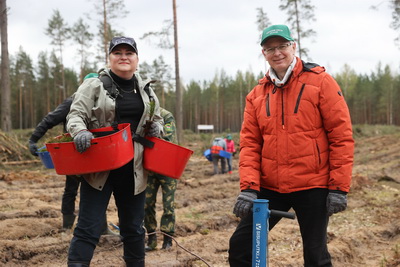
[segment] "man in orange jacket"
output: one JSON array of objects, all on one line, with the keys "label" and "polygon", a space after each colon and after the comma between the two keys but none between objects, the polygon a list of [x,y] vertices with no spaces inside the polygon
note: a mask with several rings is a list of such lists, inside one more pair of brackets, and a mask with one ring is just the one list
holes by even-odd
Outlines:
[{"label": "man in orange jacket", "polygon": [[[353,160],[354,142],[352,136],[352,127],[348,108],[340,88],[334,79],[326,73],[324,68],[313,63],[305,63],[295,55],[296,45],[288,27],[284,25],[273,25],[263,30],[261,42],[262,52],[270,67],[266,74],[247,96],[242,127],[240,134],[240,157],[239,161],[240,191],[233,213],[242,219],[230,240],[229,259],[231,267],[240,267],[251,266],[252,254],[252,229],[253,219],[251,208],[255,199],[269,199],[269,209],[285,211],[293,208],[297,216],[303,242],[304,266],[332,266],[330,255],[327,248],[327,229],[329,218],[332,214],[345,210],[347,203],[347,194],[350,188]],[[271,229],[280,221],[279,217],[269,217],[269,228]]]}]

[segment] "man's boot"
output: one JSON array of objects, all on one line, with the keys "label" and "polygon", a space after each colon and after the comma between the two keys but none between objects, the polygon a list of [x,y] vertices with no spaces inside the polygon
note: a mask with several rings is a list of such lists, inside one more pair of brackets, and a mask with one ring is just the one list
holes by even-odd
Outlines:
[{"label": "man's boot", "polygon": [[157,245],[157,237],[155,232],[152,232],[148,234],[148,239],[147,244],[145,248],[145,251],[151,251],[156,249]]},{"label": "man's boot", "polygon": [[73,214],[69,214],[71,215],[63,215],[63,221],[62,228],[65,229],[71,229],[73,226],[76,216]]},{"label": "man's boot", "polygon": [[126,267],[145,267],[145,261],[144,259],[136,260],[128,259],[130,260],[126,259],[125,258]]},{"label": "man's boot", "polygon": [[172,238],[168,236],[164,235],[164,239],[162,247],[162,249],[168,250],[172,248]]},{"label": "man's boot", "polygon": [[67,265],[69,266],[67,267],[88,267],[90,266],[90,262],[82,262],[72,261],[68,261]]}]

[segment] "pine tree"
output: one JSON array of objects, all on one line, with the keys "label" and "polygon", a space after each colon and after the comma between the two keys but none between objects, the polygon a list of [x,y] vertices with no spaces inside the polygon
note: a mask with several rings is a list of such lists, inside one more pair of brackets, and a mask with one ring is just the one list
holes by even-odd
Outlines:
[{"label": "pine tree", "polygon": [[395,30],[398,31],[398,35],[395,40],[396,45],[400,48],[400,0],[392,0],[391,3],[391,7],[393,8],[392,17],[392,22],[390,26]]},{"label": "pine tree", "polygon": [[115,36],[123,34],[118,33],[111,31],[111,23],[114,19],[118,18],[122,18],[126,17],[129,12],[125,6],[124,0],[102,0],[100,4],[98,0],[93,0],[94,4],[94,9],[99,17],[101,18],[99,21],[99,28],[100,46],[102,50],[103,57],[100,57],[107,66],[108,60],[108,48],[110,40]]},{"label": "pine tree", "polygon": [[6,0],[0,0],[0,16],[1,48],[1,78],[0,82],[1,92],[1,129],[6,132],[12,131],[11,114],[11,96],[9,63],[8,42],[8,33],[7,14],[8,8],[7,10]]},{"label": "pine tree", "polygon": [[[256,8],[257,12],[257,18],[256,23],[258,30],[260,33],[271,24],[271,23],[268,17],[266,11],[265,13],[262,7],[258,7],[260,8]],[[257,41],[260,42],[260,40]]]},{"label": "pine tree", "polygon": [[306,29],[304,25],[306,21],[315,21],[314,10],[315,6],[312,5],[310,0],[281,0],[280,9],[288,11],[287,12],[288,17],[287,21],[297,42],[299,53],[299,57],[302,58],[303,56],[308,57],[308,49],[304,47],[302,43],[303,39],[311,37],[317,34],[313,29]]},{"label": "pine tree", "polygon": [[48,22],[48,26],[45,31],[46,35],[52,39],[51,44],[58,48],[59,56],[59,60],[61,64],[62,83],[61,90],[61,95],[64,100],[66,98],[65,77],[63,61],[63,47],[65,43],[70,37],[70,29],[67,23],[65,23],[63,18],[58,10],[54,10],[53,16],[51,18]]},{"label": "pine tree", "polygon": [[87,68],[88,64],[88,57],[91,53],[91,48],[90,50],[92,40],[94,35],[89,31],[90,26],[86,23],[85,24],[82,18],[80,18],[73,26],[71,32],[72,41],[73,39],[79,46],[79,47],[77,51],[79,55],[80,59],[80,69],[79,78],[80,84],[82,81],[84,76],[87,74],[85,70]]},{"label": "pine tree", "polygon": [[35,103],[34,96],[38,95],[34,91],[35,87],[35,78],[33,68],[33,64],[32,60],[28,54],[20,47],[16,58],[15,69],[15,73],[18,91],[18,99],[16,107],[19,107],[16,111],[19,115],[19,128],[22,129],[33,127],[35,123],[35,112],[34,105]]}]

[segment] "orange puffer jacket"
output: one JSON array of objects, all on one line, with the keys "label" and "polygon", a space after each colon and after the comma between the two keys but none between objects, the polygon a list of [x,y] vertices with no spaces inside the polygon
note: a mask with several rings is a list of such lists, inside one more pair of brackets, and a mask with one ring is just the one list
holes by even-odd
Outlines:
[{"label": "orange puffer jacket", "polygon": [[304,63],[297,57],[297,62],[289,81],[281,88],[275,87],[267,74],[251,92],[246,96],[246,104],[240,138],[240,159],[239,163],[240,183],[240,190],[251,189],[259,191],[261,187],[283,193],[287,193],[315,188],[325,188],[347,192],[350,188],[353,161],[354,141],[352,137],[352,127],[348,108],[340,88],[334,79],[326,73],[324,68],[312,63]]}]

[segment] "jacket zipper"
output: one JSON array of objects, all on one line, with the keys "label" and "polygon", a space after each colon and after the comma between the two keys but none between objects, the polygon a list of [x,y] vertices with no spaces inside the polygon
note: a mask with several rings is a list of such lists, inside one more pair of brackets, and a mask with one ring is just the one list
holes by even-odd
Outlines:
[{"label": "jacket zipper", "polygon": [[282,110],[282,129],[285,129],[284,113],[284,88],[280,88],[282,89],[281,94]]},{"label": "jacket zipper", "polygon": [[269,94],[268,92],[266,99],[266,112],[268,118],[270,115],[269,99]]},{"label": "jacket zipper", "polygon": [[300,91],[297,99],[295,108],[294,113],[296,114],[298,111],[299,106],[302,95],[305,85],[306,84],[303,84]]}]

